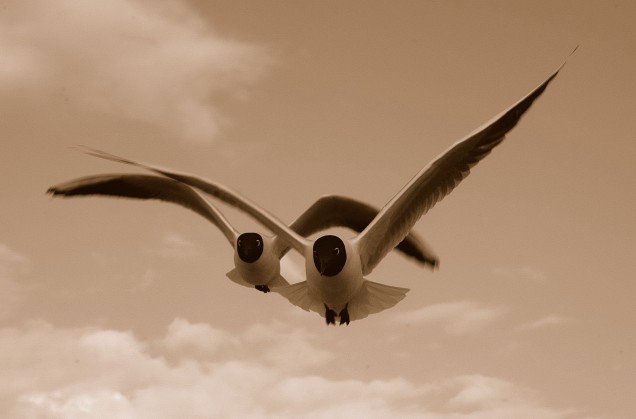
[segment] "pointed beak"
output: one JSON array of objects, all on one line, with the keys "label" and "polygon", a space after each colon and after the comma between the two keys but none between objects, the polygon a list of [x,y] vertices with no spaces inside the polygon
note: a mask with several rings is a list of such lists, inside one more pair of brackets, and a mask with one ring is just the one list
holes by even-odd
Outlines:
[{"label": "pointed beak", "polygon": [[320,266],[318,270],[319,273],[320,271],[320,276],[324,276],[325,272],[326,268],[327,270],[327,265],[322,259],[318,259],[318,262]]},{"label": "pointed beak", "polygon": [[318,270],[321,276],[324,276],[324,273],[326,269],[327,264],[320,258],[318,258],[319,269]]}]

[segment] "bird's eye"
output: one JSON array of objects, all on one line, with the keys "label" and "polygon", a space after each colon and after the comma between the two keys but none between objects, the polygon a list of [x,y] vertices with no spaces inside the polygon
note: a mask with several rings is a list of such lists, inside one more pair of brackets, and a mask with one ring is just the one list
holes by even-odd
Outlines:
[{"label": "bird's eye", "polygon": [[333,252],[335,256],[336,255],[339,255],[340,251],[340,249],[338,248],[334,248]]},{"label": "bird's eye", "polygon": [[240,248],[241,244],[242,244],[240,238],[237,242],[237,244]]},{"label": "bird's eye", "polygon": [[261,240],[257,239],[256,242],[256,246],[259,247],[261,246]]}]

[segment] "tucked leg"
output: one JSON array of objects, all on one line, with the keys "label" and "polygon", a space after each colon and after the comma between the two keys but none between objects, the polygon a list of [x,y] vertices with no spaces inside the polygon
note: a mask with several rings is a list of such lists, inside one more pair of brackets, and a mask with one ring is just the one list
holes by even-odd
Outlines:
[{"label": "tucked leg", "polygon": [[335,324],[335,322],[336,312],[328,307],[325,303],[324,305],[325,309],[325,317],[327,325],[332,324],[336,325]]},{"label": "tucked leg", "polygon": [[344,322],[347,325],[349,325],[350,321],[350,319],[348,311],[348,303],[347,303],[342,311],[340,311],[339,315],[340,319],[339,323],[341,326]]},{"label": "tucked leg", "polygon": [[264,293],[266,293],[270,292],[270,290],[268,286],[266,285],[255,285],[255,288],[260,291]]}]

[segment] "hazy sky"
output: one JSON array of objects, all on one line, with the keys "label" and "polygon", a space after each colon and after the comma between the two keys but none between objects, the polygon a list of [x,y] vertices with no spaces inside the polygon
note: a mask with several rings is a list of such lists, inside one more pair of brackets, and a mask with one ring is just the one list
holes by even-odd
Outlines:
[{"label": "hazy sky", "polygon": [[[0,131],[2,135],[0,188],[0,416],[81,418],[264,417],[575,418],[626,418],[635,417],[636,351],[634,251],[636,247],[636,179],[632,165],[636,156],[635,3],[631,1],[158,1],[137,0],[83,1],[11,0],[0,3]],[[102,198],[52,199],[44,193],[50,185],[91,174],[135,172],[131,168],[89,157],[73,149],[78,143],[213,179],[233,187],[289,223],[324,193],[346,194],[380,207],[434,156],[530,91],[558,67],[577,44],[579,49],[509,137],[454,191],[414,226],[440,256],[441,268],[433,273],[396,254],[389,255],[368,278],[412,290],[396,307],[343,327],[327,327],[321,317],[301,310],[275,294],[267,295],[235,285],[224,276],[233,266],[231,249],[220,232],[198,215],[171,204]],[[292,283],[305,279],[298,254],[283,259],[284,272]],[[264,230],[241,214],[223,205],[225,213],[240,230]]]}]

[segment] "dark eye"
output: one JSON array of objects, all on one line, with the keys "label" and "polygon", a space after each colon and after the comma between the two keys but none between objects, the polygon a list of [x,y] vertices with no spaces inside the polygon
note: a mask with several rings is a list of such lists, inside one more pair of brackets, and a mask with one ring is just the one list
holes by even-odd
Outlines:
[{"label": "dark eye", "polygon": [[339,255],[340,251],[340,249],[338,248],[334,248],[333,252],[335,256],[336,255]]},{"label": "dark eye", "polygon": [[241,240],[239,239],[237,243],[238,246],[241,246]]},{"label": "dark eye", "polygon": [[259,247],[261,246],[261,242],[258,238],[256,241],[256,246]]}]

